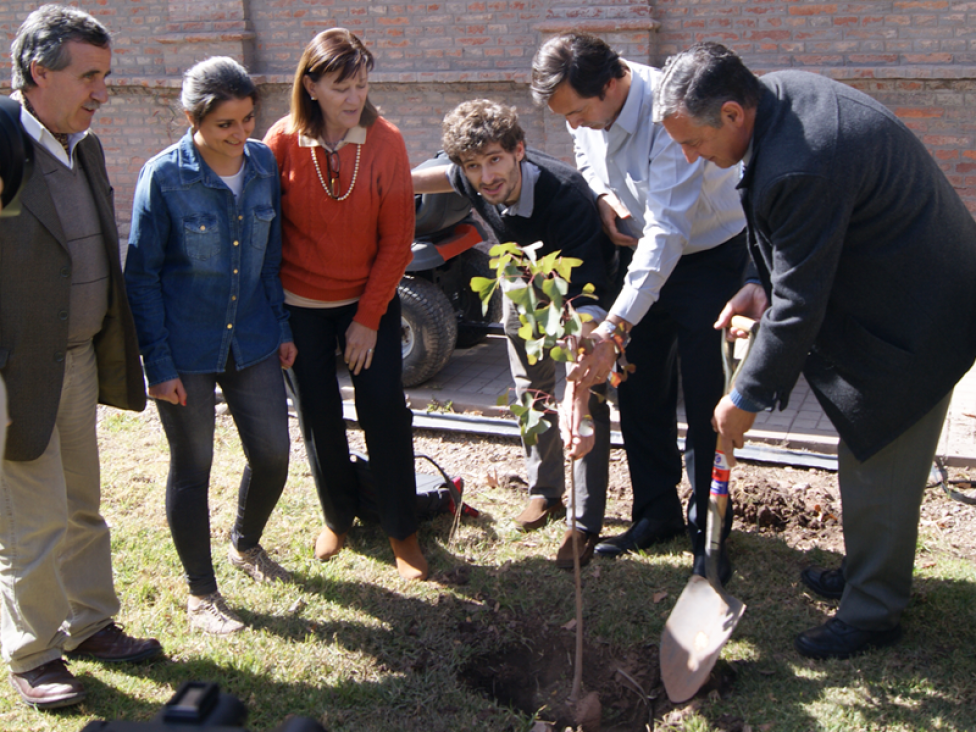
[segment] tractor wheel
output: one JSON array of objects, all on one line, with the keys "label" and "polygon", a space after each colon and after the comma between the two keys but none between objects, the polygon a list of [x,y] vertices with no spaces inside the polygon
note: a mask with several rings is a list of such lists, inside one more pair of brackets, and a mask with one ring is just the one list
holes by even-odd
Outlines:
[{"label": "tractor wheel", "polygon": [[415,386],[432,377],[444,367],[452,354],[457,337],[457,321],[448,299],[440,289],[427,280],[406,276],[400,282],[398,290],[401,301],[401,347],[403,366],[402,380],[405,387]]}]

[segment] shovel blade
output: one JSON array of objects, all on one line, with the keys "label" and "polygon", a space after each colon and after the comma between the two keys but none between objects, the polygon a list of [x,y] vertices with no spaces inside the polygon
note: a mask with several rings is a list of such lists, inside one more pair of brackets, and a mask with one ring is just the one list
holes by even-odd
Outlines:
[{"label": "shovel blade", "polygon": [[696,575],[690,579],[669,616],[662,637],[660,648],[661,674],[668,697],[674,703],[686,702],[695,695],[708,678],[723,647],[744,613],[745,605],[739,600],[715,588],[704,578]]}]

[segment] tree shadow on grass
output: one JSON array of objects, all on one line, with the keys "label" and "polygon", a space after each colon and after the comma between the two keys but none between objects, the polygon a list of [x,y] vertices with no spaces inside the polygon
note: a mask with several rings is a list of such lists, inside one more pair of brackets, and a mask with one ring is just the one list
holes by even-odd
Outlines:
[{"label": "tree shadow on grass", "polygon": [[[236,696],[249,711],[244,728],[256,732],[275,730],[290,716],[304,716],[317,720],[332,732],[367,730],[423,729],[446,732],[464,728],[457,714],[462,704],[449,693],[442,695],[437,683],[426,689],[414,679],[390,676],[378,681],[350,678],[334,684],[324,684],[313,681],[279,681],[271,673],[245,669],[235,665],[223,665],[207,658],[190,658],[177,663],[160,663],[147,666],[144,670],[155,683],[171,687],[174,692],[185,681],[205,681],[217,683],[222,692]],[[146,722],[154,718],[163,705],[139,700],[100,679],[97,673],[82,675],[88,694],[85,704],[71,711],[62,710],[58,716],[79,720],[76,727],[69,723],[61,729],[81,731],[91,714],[98,720]],[[521,730],[521,721],[508,711],[497,707],[486,707],[482,715],[488,724],[482,729]],[[437,702],[437,709],[423,705]]]},{"label": "tree shadow on grass", "polygon": [[773,722],[776,728],[888,729],[976,728],[976,692],[971,681],[976,677],[976,661],[971,650],[976,643],[976,584],[967,580],[916,578],[912,599],[903,617],[904,638],[897,645],[843,661],[818,661],[802,658],[792,647],[795,635],[824,622],[836,612],[838,602],[822,599],[803,585],[798,572],[810,564],[839,567],[841,556],[818,551],[799,552],[773,536],[735,533],[733,541],[735,566],[743,568],[727,587],[729,593],[747,603],[747,609],[725,653],[738,673],[734,691],[738,708],[750,711],[746,721],[754,726]]},{"label": "tree shadow on grass", "polygon": [[[571,665],[566,646],[574,611],[572,574],[557,569],[545,556],[531,556],[498,565],[469,566],[465,584],[426,583],[407,593],[375,584],[307,575],[304,590],[321,595],[336,612],[321,618],[303,610],[281,614],[240,610],[253,633],[229,661],[217,661],[176,645],[170,650],[178,660],[117,669],[175,689],[185,680],[211,680],[242,699],[252,712],[249,730],[274,729],[282,720],[282,711],[321,719],[334,730],[525,730],[533,709],[506,710],[501,675],[505,656],[525,664],[552,646]],[[809,661],[792,650],[794,635],[829,618],[837,603],[819,600],[799,582],[799,570],[812,563],[835,567],[841,557],[823,552],[794,550],[776,536],[734,532],[730,546],[737,573],[727,590],[749,606],[719,662],[736,677],[715,696],[700,695],[691,706],[716,729],[733,731],[772,723],[774,729],[976,729],[976,658],[976,584],[965,579],[917,579],[912,601],[904,617],[905,637],[900,644],[847,661]],[[653,704],[652,716],[661,720],[674,712],[652,670],[663,625],[688,578],[690,558],[681,539],[654,548],[646,555],[595,561],[583,570],[586,658],[621,689],[629,684],[614,676],[614,659],[640,682]],[[138,719],[150,719],[159,708],[121,692],[101,673],[78,664],[89,692],[86,710],[106,718],[122,710]],[[392,565],[386,538],[378,528],[365,531],[357,551]],[[437,577],[462,563],[428,536],[423,540]],[[624,728],[643,708],[606,705],[604,731]],[[312,669],[290,676],[277,666],[322,653],[321,676]],[[347,657],[357,661],[339,674],[326,666]],[[608,680],[589,676],[585,686],[591,689]],[[477,689],[470,683],[480,669],[485,684]],[[619,700],[634,692],[622,690]]]}]

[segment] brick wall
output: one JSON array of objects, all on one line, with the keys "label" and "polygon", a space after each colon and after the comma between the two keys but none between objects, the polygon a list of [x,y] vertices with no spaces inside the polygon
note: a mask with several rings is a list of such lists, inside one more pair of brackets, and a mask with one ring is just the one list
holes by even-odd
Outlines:
[{"label": "brick wall", "polygon": [[660,23],[657,61],[697,41],[714,40],[732,47],[757,73],[786,68],[799,68],[823,74],[868,93],[892,109],[926,144],[972,212],[976,211],[976,2],[953,0],[899,0],[825,3],[794,0],[657,0],[653,15]]},{"label": "brick wall", "polygon": [[[237,58],[254,73],[263,97],[258,120],[258,136],[286,111],[293,70],[304,44],[321,29],[342,25],[359,34],[376,55],[371,94],[385,115],[401,128],[414,165],[438,150],[441,118],[461,100],[491,96],[518,107],[530,143],[567,160],[571,158],[570,139],[561,121],[532,105],[527,88],[531,59],[538,45],[552,34],[581,29],[602,36],[627,58],[658,65],[670,54],[698,40],[717,40],[734,48],[757,73],[792,66],[823,73],[863,90],[892,108],[924,141],[975,214],[976,204],[976,1],[900,0],[825,3],[788,0],[471,0],[391,3],[358,0],[101,0],[79,5],[101,19],[113,31],[113,97],[92,126],[105,143],[123,233],[127,233],[134,182],[144,160],[180,137],[186,128],[177,106],[181,71],[209,55],[225,54]],[[0,89],[9,83],[9,44],[23,18],[41,2],[6,1],[0,8]]]}]

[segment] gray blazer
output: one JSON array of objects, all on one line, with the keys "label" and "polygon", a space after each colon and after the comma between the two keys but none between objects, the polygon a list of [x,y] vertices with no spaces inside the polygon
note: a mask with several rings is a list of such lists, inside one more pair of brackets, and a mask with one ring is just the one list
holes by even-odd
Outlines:
[{"label": "gray blazer", "polygon": [[762,76],[765,91],[758,107],[750,160],[739,186],[748,223],[750,251],[771,303],[751,355],[735,387],[742,395],[761,404],[785,407],[801,370],[852,453],[862,462],[889,443],[934,407],[972,365],[976,354],[976,222],[924,146],[890,111],[861,92],[809,72],[785,71]]},{"label": "gray blazer", "polygon": [[[55,205],[39,167],[35,167],[21,194],[23,209],[19,217],[0,219],[0,371],[7,384],[11,425],[7,432],[6,460],[27,461],[41,456],[51,438],[60,399],[68,331],[68,312],[71,283],[71,262]],[[100,403],[140,412],[145,407],[146,399],[135,331],[124,288],[112,189],[109,184],[102,145],[92,133],[77,144],[74,155],[86,171],[101,223],[110,269],[109,307],[103,326],[94,340],[97,359]]]}]

